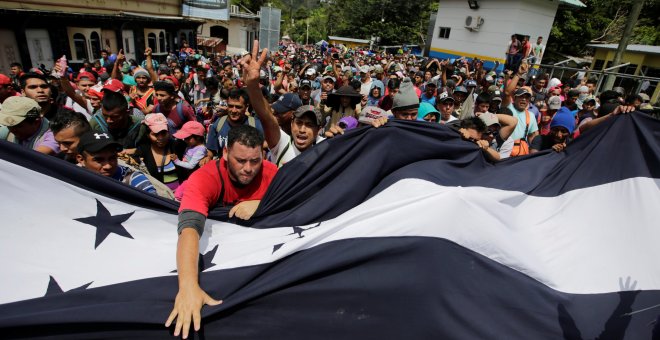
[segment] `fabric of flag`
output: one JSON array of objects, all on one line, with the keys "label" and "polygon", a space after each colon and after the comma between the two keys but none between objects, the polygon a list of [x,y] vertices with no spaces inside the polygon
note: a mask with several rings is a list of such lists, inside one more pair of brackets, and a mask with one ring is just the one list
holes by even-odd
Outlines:
[{"label": "fabric of flag", "polygon": [[[380,128],[361,128],[315,146],[281,168],[252,221],[227,220],[227,209],[213,210],[200,241],[200,286],[213,298],[225,300],[220,306],[202,308],[202,330],[193,337],[216,339],[647,339],[658,337],[656,320],[660,312],[660,122],[639,113],[616,116],[579,137],[562,153],[549,151],[490,165],[477,147],[446,127],[422,122],[391,122]],[[2,338],[168,338],[173,331],[163,326],[178,290],[175,255],[177,239],[177,205],[64,162],[0,142],[0,173],[2,232],[0,239],[0,333]]]}]

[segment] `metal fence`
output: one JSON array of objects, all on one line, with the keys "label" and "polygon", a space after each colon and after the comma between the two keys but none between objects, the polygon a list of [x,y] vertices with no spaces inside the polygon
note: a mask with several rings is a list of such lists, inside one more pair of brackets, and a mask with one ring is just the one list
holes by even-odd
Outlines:
[{"label": "metal fence", "polygon": [[622,87],[627,91],[626,95],[637,94],[644,88],[646,93],[651,97],[654,103],[656,98],[653,95],[657,90],[660,83],[660,78],[634,75],[616,72],[615,70],[629,64],[622,64],[602,70],[587,70],[580,68],[561,66],[556,64],[552,65],[542,64],[539,69],[538,74],[548,74],[550,78],[558,78],[564,83],[575,74],[578,72],[585,72],[585,77],[597,80],[595,92],[599,93],[603,90],[608,90],[602,88],[608,75],[614,75],[616,78],[613,87]]}]

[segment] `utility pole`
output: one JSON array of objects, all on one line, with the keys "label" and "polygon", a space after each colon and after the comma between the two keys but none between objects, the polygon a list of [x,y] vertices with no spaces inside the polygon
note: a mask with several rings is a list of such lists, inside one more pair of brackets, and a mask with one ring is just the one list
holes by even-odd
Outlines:
[{"label": "utility pole", "polygon": [[[631,11],[627,20],[623,35],[619,43],[618,47],[611,65],[615,66],[619,65],[624,54],[631,37],[633,29],[638,20],[639,15],[644,4],[644,0],[638,0],[633,2]],[[615,75],[608,75],[604,84],[604,89],[608,90],[612,88],[614,84],[616,77]]]}]

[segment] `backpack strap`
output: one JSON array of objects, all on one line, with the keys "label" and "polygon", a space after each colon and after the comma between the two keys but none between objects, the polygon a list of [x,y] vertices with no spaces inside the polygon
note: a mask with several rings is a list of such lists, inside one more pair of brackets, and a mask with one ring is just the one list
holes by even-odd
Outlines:
[{"label": "backpack strap", "polygon": [[221,183],[221,190],[218,201],[215,206],[219,205],[223,207],[225,207],[225,202],[224,198],[225,188],[224,180],[222,176],[221,169],[220,165],[221,159],[217,159],[216,162],[218,173]]},{"label": "backpack strap", "polygon": [[185,118],[183,112],[183,102],[179,101],[176,105],[176,110],[179,118],[182,123],[185,122]]},{"label": "backpack strap", "polygon": [[526,126],[524,135],[523,139],[527,141],[529,128],[530,122],[530,114],[528,110],[528,109],[525,110],[526,118]]},{"label": "backpack strap", "polygon": [[284,155],[285,155],[289,148],[291,144],[291,140],[285,147],[278,157],[278,158],[275,163],[278,168],[281,167],[281,164],[280,164]]},{"label": "backpack strap", "polygon": [[222,129],[226,123],[227,119],[227,115],[224,116],[220,118],[216,127],[216,132],[219,134]]},{"label": "backpack strap", "polygon": [[93,117],[93,118],[97,123],[104,133],[108,133],[108,127],[104,119],[100,118],[100,116],[96,114]]}]

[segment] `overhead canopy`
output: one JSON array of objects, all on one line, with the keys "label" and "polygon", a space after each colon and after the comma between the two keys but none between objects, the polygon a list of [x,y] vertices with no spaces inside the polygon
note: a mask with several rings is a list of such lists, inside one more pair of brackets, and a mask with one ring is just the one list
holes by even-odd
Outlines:
[{"label": "overhead canopy", "polygon": [[564,4],[577,7],[587,7],[585,4],[578,0],[560,0],[560,4]]},{"label": "overhead canopy", "polygon": [[209,37],[197,37],[197,46],[202,46],[207,47],[214,48],[219,45],[223,42],[223,38]]}]

